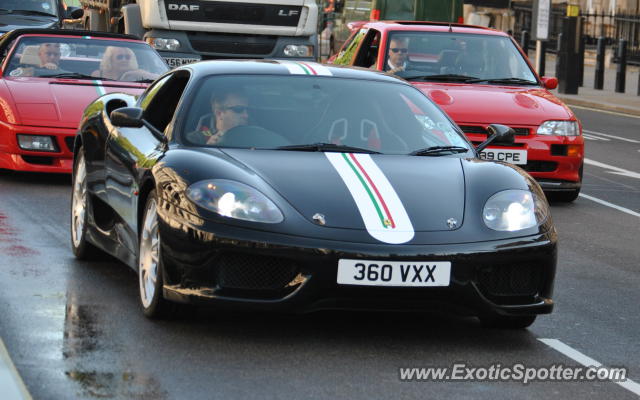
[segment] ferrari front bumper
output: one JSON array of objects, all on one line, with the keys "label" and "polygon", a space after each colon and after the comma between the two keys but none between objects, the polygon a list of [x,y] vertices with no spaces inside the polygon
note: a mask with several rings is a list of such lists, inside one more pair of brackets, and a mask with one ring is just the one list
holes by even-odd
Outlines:
[{"label": "ferrari front bumper", "polygon": [[[291,312],[305,312],[326,309],[351,309],[413,311],[440,310],[445,307],[459,314],[474,315],[531,315],[549,313],[553,310],[552,294],[556,263],[556,234],[554,230],[543,234],[506,240],[444,245],[397,245],[350,243],[247,231],[246,239],[191,229],[174,229],[164,221],[161,225],[164,289],[164,297],[177,302],[214,305],[225,308]],[[418,262],[451,261],[450,285],[444,287],[392,287],[343,285],[336,282],[339,259]]]}]

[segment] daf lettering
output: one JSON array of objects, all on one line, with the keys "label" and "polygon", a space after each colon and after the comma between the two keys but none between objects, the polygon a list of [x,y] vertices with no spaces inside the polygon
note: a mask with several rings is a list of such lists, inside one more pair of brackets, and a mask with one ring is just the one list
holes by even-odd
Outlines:
[{"label": "daf lettering", "polygon": [[290,10],[280,9],[277,16],[288,17],[294,16],[299,14],[299,11],[295,10]]},{"label": "daf lettering", "polygon": [[171,3],[168,4],[168,9],[172,11],[187,11],[191,12],[200,10],[199,9],[199,5],[176,4]]}]

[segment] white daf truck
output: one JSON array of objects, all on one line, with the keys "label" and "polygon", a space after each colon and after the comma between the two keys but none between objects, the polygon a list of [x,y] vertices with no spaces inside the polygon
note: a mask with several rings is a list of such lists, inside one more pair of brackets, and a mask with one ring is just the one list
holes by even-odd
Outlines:
[{"label": "white daf truck", "polygon": [[85,10],[84,28],[88,30],[133,34],[150,43],[172,67],[204,59],[223,58],[265,58],[315,60],[317,53],[316,45],[319,9],[316,0],[228,0],[222,1],[200,0],[79,0]]}]

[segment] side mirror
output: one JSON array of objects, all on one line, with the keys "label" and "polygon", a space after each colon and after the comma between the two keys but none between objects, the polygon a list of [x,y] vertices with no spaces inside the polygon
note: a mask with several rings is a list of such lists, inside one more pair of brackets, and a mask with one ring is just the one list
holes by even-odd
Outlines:
[{"label": "side mirror", "polygon": [[490,135],[487,139],[476,147],[476,151],[479,153],[490,144],[492,143],[509,145],[514,143],[515,139],[515,131],[511,128],[507,126],[499,124],[490,124],[487,129]]},{"label": "side mirror", "polygon": [[541,78],[545,88],[550,90],[553,89],[557,88],[558,84],[558,79],[555,77],[544,77],[544,76]]},{"label": "side mirror", "polygon": [[110,114],[111,123],[115,126],[120,127],[126,127],[139,128],[143,126],[144,124],[142,117],[144,111],[140,108],[134,107],[124,107],[113,110]]},{"label": "side mirror", "polygon": [[82,8],[69,6],[66,11],[68,18],[73,19],[78,19],[82,18],[84,14],[84,10]]}]

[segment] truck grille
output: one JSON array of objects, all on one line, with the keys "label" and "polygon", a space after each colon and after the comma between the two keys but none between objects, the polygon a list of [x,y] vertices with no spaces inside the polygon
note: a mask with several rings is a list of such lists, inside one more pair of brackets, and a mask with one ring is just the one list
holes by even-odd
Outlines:
[{"label": "truck grille", "polygon": [[257,36],[224,34],[224,35],[215,35],[191,33],[189,37],[192,48],[199,53],[216,55],[221,54],[263,55],[268,55],[273,52],[276,42],[276,37],[263,35]]},{"label": "truck grille", "polygon": [[243,3],[234,3],[215,1],[185,0],[168,0],[164,3],[169,20],[192,21],[216,23],[285,26],[296,27],[299,21],[302,10],[301,6]]}]

